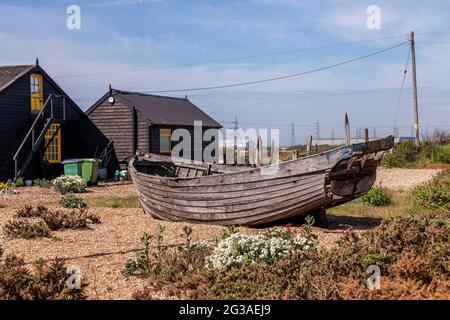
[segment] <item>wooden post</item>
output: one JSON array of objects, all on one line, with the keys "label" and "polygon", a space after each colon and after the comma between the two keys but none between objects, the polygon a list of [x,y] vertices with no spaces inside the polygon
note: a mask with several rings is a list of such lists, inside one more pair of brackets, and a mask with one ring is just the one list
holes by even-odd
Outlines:
[{"label": "wooden post", "polygon": [[368,142],[369,140],[369,129],[367,128],[365,128],[365,142]]},{"label": "wooden post", "polygon": [[311,155],[312,143],[312,135],[308,135],[307,144],[306,150],[306,154],[307,156]]},{"label": "wooden post", "polygon": [[262,140],[260,136],[258,135],[257,139],[257,143],[255,151],[255,165],[256,167],[260,167],[261,166],[262,148]]},{"label": "wooden post", "polygon": [[348,115],[349,114],[345,113],[345,143],[346,145],[350,145],[351,141],[351,137],[349,120]]},{"label": "wooden post", "polygon": [[414,116],[415,124],[414,122],[415,136],[415,143],[418,148],[420,145],[419,118],[418,109],[417,88],[416,67],[415,52],[415,48],[414,33],[415,32],[411,31],[410,36],[411,49],[412,67],[413,90],[413,100]]}]

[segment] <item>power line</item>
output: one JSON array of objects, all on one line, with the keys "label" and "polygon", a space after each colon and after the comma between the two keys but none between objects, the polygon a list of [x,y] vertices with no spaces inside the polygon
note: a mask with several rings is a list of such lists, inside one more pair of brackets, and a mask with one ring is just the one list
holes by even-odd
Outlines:
[{"label": "power line", "polygon": [[249,85],[262,83],[275,81],[284,79],[296,77],[317,72],[348,64],[356,61],[368,58],[372,56],[380,54],[404,45],[404,44],[409,43],[409,40],[399,44],[368,54],[355,58],[331,65],[310,70],[293,74],[285,75],[276,77],[253,81],[231,84],[214,86],[194,88],[176,89],[163,90],[147,91],[140,91],[146,93],[170,93],[190,91],[199,91],[208,90],[219,89]]},{"label": "power line", "polygon": [[208,64],[215,63],[228,62],[240,60],[257,58],[271,56],[281,55],[304,52],[338,47],[342,46],[365,43],[373,42],[383,40],[394,39],[399,37],[403,37],[405,35],[392,35],[394,36],[389,36],[356,41],[350,42],[346,42],[329,45],[320,46],[309,48],[297,49],[274,52],[244,56],[231,58],[227,58],[207,61],[190,63],[168,65],[156,67],[142,67],[119,70],[113,70],[109,71],[78,74],[66,75],[58,75],[54,78],[73,78],[82,77],[103,75],[125,73],[138,71],[151,70],[155,70],[175,68]]},{"label": "power line", "polygon": [[394,126],[395,127],[397,123],[399,111],[403,95],[405,82],[408,68],[411,51],[411,49],[409,49],[408,52],[406,63],[403,75],[402,83],[399,97],[395,115]]},{"label": "power line", "polygon": [[[285,123],[251,122],[245,122],[239,121],[239,125],[246,125],[263,126],[286,127],[292,127],[292,123]],[[377,128],[392,129],[392,125],[370,124],[354,124],[355,127],[363,128],[370,127]],[[293,124],[297,128],[317,128],[317,123],[315,124]],[[345,126],[343,125],[326,125],[320,124],[320,127],[331,128],[340,128]],[[218,121],[224,125],[231,124],[235,125],[235,121]],[[446,128],[450,127],[450,125],[433,125],[430,127],[441,128]],[[412,125],[397,125],[397,127],[406,128],[410,128]],[[376,128],[375,131],[376,133]]]}]

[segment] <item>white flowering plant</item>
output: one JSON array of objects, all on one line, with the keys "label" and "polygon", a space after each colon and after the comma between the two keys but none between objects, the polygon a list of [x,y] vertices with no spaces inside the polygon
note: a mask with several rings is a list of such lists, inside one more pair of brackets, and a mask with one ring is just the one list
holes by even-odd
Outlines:
[{"label": "white flowering plant", "polygon": [[86,181],[79,176],[73,176],[63,175],[53,180],[53,184],[55,189],[56,190],[62,194],[65,194],[69,192],[74,193],[81,193],[86,192],[86,189],[87,185]]},{"label": "white flowering plant", "polygon": [[219,242],[207,260],[207,266],[214,269],[228,268],[241,265],[247,263],[261,262],[271,264],[285,257],[295,251],[303,251],[315,247],[316,243],[313,239],[299,235],[292,235],[288,228],[284,227],[274,227],[262,233],[254,235],[249,235],[243,234],[237,231],[230,233]]}]

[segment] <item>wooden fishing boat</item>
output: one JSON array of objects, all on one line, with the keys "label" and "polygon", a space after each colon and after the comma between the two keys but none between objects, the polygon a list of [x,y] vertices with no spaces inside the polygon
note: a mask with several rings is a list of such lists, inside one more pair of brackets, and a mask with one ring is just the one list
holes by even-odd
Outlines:
[{"label": "wooden fishing boat", "polygon": [[382,139],[349,145],[318,154],[274,165],[242,169],[237,167],[218,165],[191,163],[180,159],[172,160],[168,157],[153,155],[137,156],[129,161],[129,171],[145,212],[163,220],[225,225],[242,225],[253,226],[266,224],[300,215],[322,212],[327,208],[350,201],[366,193],[375,182],[377,166],[386,150],[391,149],[394,144],[394,136]]}]

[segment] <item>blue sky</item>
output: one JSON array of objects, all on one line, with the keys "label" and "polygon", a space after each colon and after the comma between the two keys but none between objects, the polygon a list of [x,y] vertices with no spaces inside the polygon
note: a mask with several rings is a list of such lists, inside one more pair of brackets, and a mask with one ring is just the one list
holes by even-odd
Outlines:
[{"label": "blue sky", "polygon": [[[185,1],[173,0],[116,0],[72,1],[0,1],[0,65],[31,64],[38,55],[41,64],[85,110],[105,92],[109,84],[118,89],[145,91],[211,86],[257,80],[305,71],[341,62],[403,42],[410,29],[416,31],[420,115],[423,126],[450,126],[450,23],[447,18],[450,8],[449,1],[318,1],[272,0]],[[185,95],[226,127],[230,127],[236,114],[243,127],[272,127],[281,129],[282,145],[290,142],[289,123],[296,123],[296,141],[302,143],[308,133],[313,133],[316,122],[320,122],[322,138],[330,135],[333,128],[336,136],[341,136],[344,113],[349,112],[352,128],[377,126],[377,135],[391,134],[399,98],[401,82],[408,51],[407,45],[377,56],[339,67],[299,77],[261,84],[217,90],[173,93],[176,97]],[[402,135],[410,135],[412,118],[411,76],[409,72],[397,122]],[[73,3],[81,8],[81,30],[67,30],[66,25],[66,8]],[[381,8],[381,30],[368,30],[366,8],[375,4]],[[340,44],[380,38],[384,39],[362,43]]]}]

